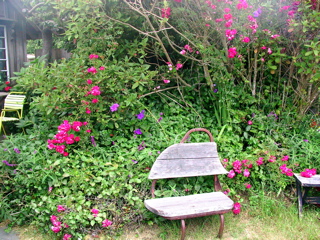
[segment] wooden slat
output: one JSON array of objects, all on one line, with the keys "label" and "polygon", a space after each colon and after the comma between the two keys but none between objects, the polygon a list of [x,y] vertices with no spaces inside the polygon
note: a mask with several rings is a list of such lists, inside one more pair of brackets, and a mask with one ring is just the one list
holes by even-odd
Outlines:
[{"label": "wooden slat", "polygon": [[216,157],[218,156],[217,151],[217,147],[215,142],[204,142],[202,143],[183,143],[175,144],[169,147],[162,152],[158,158],[159,159],[167,160],[174,159],[179,158],[177,159],[186,158],[201,158],[212,157]]},{"label": "wooden slat", "polygon": [[223,212],[227,212],[232,210],[234,203],[231,199],[221,192],[211,192],[213,193],[208,193],[179,197],[172,197],[156,199],[150,199],[144,201],[146,208],[152,212],[158,215],[168,219],[181,219],[190,217],[211,215]]},{"label": "wooden slat", "polygon": [[320,187],[320,174],[312,176],[311,178],[306,178],[299,175],[301,174],[295,173],[294,176],[300,183],[302,187]]},{"label": "wooden slat", "polygon": [[222,165],[218,157],[214,158],[190,159],[171,159],[170,161],[166,160],[158,159],[156,161],[153,165],[150,171],[148,179],[159,179],[174,178],[183,177],[202,176],[224,174],[228,173]]}]

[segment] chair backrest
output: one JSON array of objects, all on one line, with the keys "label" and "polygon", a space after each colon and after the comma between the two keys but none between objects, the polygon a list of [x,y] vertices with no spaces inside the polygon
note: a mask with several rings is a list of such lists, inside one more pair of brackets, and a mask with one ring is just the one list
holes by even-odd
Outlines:
[{"label": "chair backrest", "polygon": [[27,96],[23,95],[23,92],[10,92],[6,98],[5,97],[4,105],[4,109],[14,109],[18,110],[21,109],[22,111],[23,107],[24,101],[26,97]]},{"label": "chair backrest", "polygon": [[148,179],[158,179],[175,178],[184,177],[203,176],[212,175],[227,174],[228,172],[222,165],[219,159],[217,150],[217,146],[215,142],[204,142],[200,143],[183,143],[175,144],[169,147],[162,152],[156,160],[153,165],[150,171]]}]

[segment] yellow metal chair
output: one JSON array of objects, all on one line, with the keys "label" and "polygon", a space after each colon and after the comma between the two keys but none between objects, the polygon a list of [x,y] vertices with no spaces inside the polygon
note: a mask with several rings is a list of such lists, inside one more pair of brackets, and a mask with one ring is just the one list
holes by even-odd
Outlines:
[{"label": "yellow metal chair", "polygon": [[[2,110],[0,118],[0,131],[1,133],[1,128],[6,136],[5,128],[4,130],[3,122],[14,121],[18,121],[22,118],[23,114],[23,107],[26,96],[25,97],[24,92],[10,92],[6,98],[5,99],[4,103],[4,107]],[[5,116],[7,112],[15,112],[17,115],[17,117],[7,117]]]}]

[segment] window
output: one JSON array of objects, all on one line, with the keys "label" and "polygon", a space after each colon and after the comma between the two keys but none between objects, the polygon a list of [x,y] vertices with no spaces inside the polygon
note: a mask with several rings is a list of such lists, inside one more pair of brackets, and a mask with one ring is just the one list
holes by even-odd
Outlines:
[{"label": "window", "polygon": [[6,5],[4,1],[0,0],[0,17],[6,17]]},{"label": "window", "polygon": [[8,58],[6,32],[6,26],[0,25],[0,83],[2,82],[9,81],[9,73]]}]

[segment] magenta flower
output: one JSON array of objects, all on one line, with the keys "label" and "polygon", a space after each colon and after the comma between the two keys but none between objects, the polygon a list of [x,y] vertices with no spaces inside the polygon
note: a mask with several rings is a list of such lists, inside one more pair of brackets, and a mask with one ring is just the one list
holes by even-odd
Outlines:
[{"label": "magenta flower", "polygon": [[92,99],[92,103],[98,103],[98,99]]},{"label": "magenta flower", "polygon": [[306,170],[300,173],[301,176],[306,178],[310,178],[315,175],[316,175],[316,169],[304,169]]},{"label": "magenta flower", "polygon": [[235,203],[234,204],[233,213],[236,215],[240,213],[241,211],[241,204],[237,202]]},{"label": "magenta flower", "polygon": [[91,59],[97,58],[95,59],[99,58],[99,56],[95,54],[90,54],[89,57]]},{"label": "magenta flower", "polygon": [[94,86],[93,88],[92,86],[91,93],[92,95],[96,96],[101,94],[100,87],[98,86]]},{"label": "magenta flower", "polygon": [[245,169],[243,172],[244,177],[249,177],[250,175],[250,173],[248,169]]},{"label": "magenta flower", "polygon": [[94,217],[97,217],[99,213],[99,210],[97,209],[91,209],[91,212]]},{"label": "magenta flower", "polygon": [[170,83],[170,80],[164,79],[163,82],[167,84],[168,83]]},{"label": "magenta flower", "polygon": [[230,170],[227,176],[227,177],[232,178],[234,178],[236,174],[235,174],[234,170]]},{"label": "magenta flower", "polygon": [[116,103],[114,104],[110,107],[110,111],[113,112],[117,111],[119,106],[120,106],[120,105]]},{"label": "magenta flower", "polygon": [[230,48],[228,50],[228,57],[230,58],[234,58],[237,54],[237,49],[234,47]]},{"label": "magenta flower", "polygon": [[86,112],[87,114],[91,114],[91,110],[88,108],[86,108]]},{"label": "magenta flower", "polygon": [[112,225],[113,222],[107,219],[105,219],[102,223],[102,227],[107,227],[111,225]]},{"label": "magenta flower", "polygon": [[96,68],[95,67],[91,67],[87,69],[88,74],[89,73],[96,74],[97,72]]},{"label": "magenta flower", "polygon": [[58,205],[57,207],[57,211],[60,212],[62,212],[66,210],[62,205]]},{"label": "magenta flower", "polygon": [[52,226],[51,229],[53,232],[57,233],[61,231],[61,226]]},{"label": "magenta flower", "polygon": [[263,163],[264,158],[262,157],[260,157],[256,162],[258,166],[262,165],[264,162]]},{"label": "magenta flower", "polygon": [[246,182],[245,186],[248,190],[249,189],[252,187],[251,184],[247,183]]},{"label": "magenta flower", "polygon": [[187,53],[185,49],[184,48],[181,52],[180,50],[180,54],[185,55]]},{"label": "magenta flower", "polygon": [[232,14],[224,14],[224,19],[227,21],[231,19],[232,19],[233,15],[232,17]]},{"label": "magenta flower", "polygon": [[182,68],[183,66],[183,64],[179,63],[177,63],[176,66],[176,70],[178,70]]},{"label": "magenta flower", "polygon": [[99,71],[100,69],[102,71],[106,69],[104,68],[106,67],[103,66],[99,67]]},{"label": "magenta flower", "polygon": [[161,14],[162,18],[169,18],[171,14],[171,8],[169,7],[167,8],[162,8],[161,10]]},{"label": "magenta flower", "polygon": [[225,13],[229,13],[231,10],[230,8],[225,8],[224,11]]},{"label": "magenta flower", "polygon": [[244,37],[244,40],[243,38],[242,42],[249,43],[250,42],[250,38],[248,37]]},{"label": "magenta flower", "polygon": [[91,79],[87,79],[87,84],[92,84],[93,83]]},{"label": "magenta flower", "polygon": [[288,155],[284,155],[286,156],[282,156],[284,157],[280,160],[284,161],[288,161],[289,160],[289,156]]},{"label": "magenta flower", "polygon": [[271,163],[276,161],[276,157],[274,156],[270,156],[268,161],[271,162]]},{"label": "magenta flower", "polygon": [[191,53],[193,52],[193,50],[189,45],[185,45],[184,48]]},{"label": "magenta flower", "polygon": [[66,233],[63,237],[63,240],[70,240],[72,236],[73,235],[67,234]]},{"label": "magenta flower", "polygon": [[253,123],[250,119],[247,123],[248,125],[252,125]]}]

